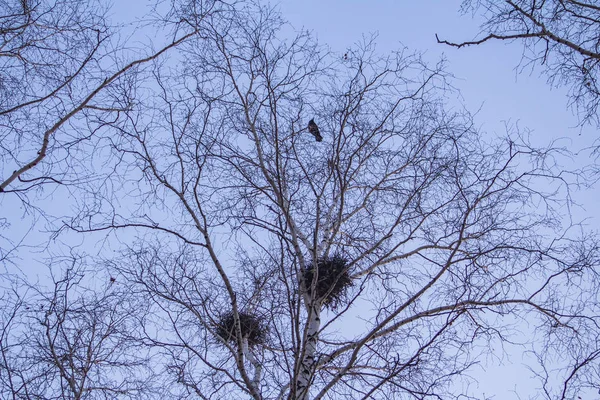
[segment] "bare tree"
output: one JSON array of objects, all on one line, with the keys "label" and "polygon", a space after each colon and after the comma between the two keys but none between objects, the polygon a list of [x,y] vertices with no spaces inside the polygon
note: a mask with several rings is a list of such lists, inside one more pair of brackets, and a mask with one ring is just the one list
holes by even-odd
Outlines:
[{"label": "bare tree", "polygon": [[594,1],[556,0],[546,1],[524,0],[505,0],[501,1],[483,0],[465,0],[462,5],[463,12],[475,14],[481,10],[484,20],[479,37],[471,41],[452,42],[438,38],[438,42],[459,48],[474,45],[478,45],[493,40],[520,41],[523,46],[523,58],[521,67],[541,65],[548,78],[548,83],[553,86],[566,86],[569,90],[569,105],[575,109],[579,115],[582,123],[600,123],[598,111],[600,100],[599,64],[600,60],[600,37],[598,33],[600,25],[600,6]]},{"label": "bare tree", "polygon": [[33,286],[26,283],[17,285],[17,290],[4,293],[1,322],[0,349],[2,360],[0,364],[0,392],[5,399],[104,399],[108,398],[145,399],[159,393],[156,377],[153,375],[150,349],[134,339],[139,319],[144,317],[145,303],[131,303],[132,298],[122,291],[123,287],[113,278],[103,277],[102,283],[96,282],[93,287],[86,287],[83,281],[98,280],[101,276],[79,266],[74,262],[54,282],[53,287]]},{"label": "bare tree", "polygon": [[[128,119],[113,125],[120,141],[113,146],[129,175],[121,175],[128,188],[127,205],[108,204],[91,215],[85,209],[69,223],[73,231],[115,234],[123,245],[120,255],[108,264],[137,293],[153,303],[155,320],[146,320],[143,340],[162,350],[165,372],[172,376],[173,397],[279,399],[374,398],[464,398],[474,394],[462,390],[470,369],[496,345],[518,340],[536,352],[542,342],[548,355],[591,348],[598,317],[596,282],[597,246],[592,237],[578,237],[577,230],[562,214],[569,204],[569,176],[553,163],[563,150],[532,148],[518,131],[500,139],[488,139],[476,130],[467,112],[447,112],[443,98],[449,89],[443,65],[427,66],[418,55],[402,51],[380,58],[369,40],[340,58],[321,49],[306,32],[284,41],[285,24],[274,10],[248,3],[210,20],[201,40],[186,44],[179,66],[154,65],[155,87],[143,94],[144,101],[126,112]],[[315,142],[306,125],[312,119],[318,123],[323,142]],[[532,365],[537,374],[544,368]]]},{"label": "bare tree", "polygon": [[[443,64],[429,65],[404,49],[384,57],[377,54],[372,39],[358,44],[343,57],[324,50],[306,31],[293,34],[277,11],[253,2],[242,2],[209,14],[201,1],[173,2],[171,18],[177,28],[198,31],[171,51],[171,58],[151,59],[126,97],[128,106],[96,117],[108,144],[98,148],[99,163],[109,165],[99,190],[88,190],[74,205],[75,212],[53,236],[66,242],[79,232],[88,240],[101,238],[96,269],[114,277],[97,286],[70,273],[56,281],[46,303],[53,307],[36,315],[38,338],[24,359],[49,376],[43,396],[143,397],[140,382],[161,382],[160,398],[255,399],[481,398],[468,387],[470,370],[498,346],[518,341],[524,350],[538,354],[540,363],[531,366],[548,398],[556,398],[558,381],[564,398],[595,387],[598,310],[598,246],[593,235],[582,234],[569,217],[571,177],[555,163],[565,150],[532,147],[518,131],[493,139],[476,129],[468,112],[448,109],[445,100],[452,89]],[[8,397],[19,398],[29,370],[14,361],[15,351],[30,344],[16,323],[23,296],[16,299],[2,317],[2,388]],[[99,98],[93,111],[111,108],[112,102]],[[87,333],[95,330],[112,339],[100,343]],[[318,125],[320,141],[316,141],[308,127],[311,120]]]},{"label": "bare tree", "polygon": [[[31,219],[25,223],[34,225],[39,218],[53,219],[46,196],[64,191],[74,198],[84,196],[76,191],[102,193],[103,177],[111,172],[119,160],[98,159],[106,143],[103,127],[121,118],[123,111],[131,108],[136,88],[143,81],[142,67],[199,33],[200,22],[206,15],[226,6],[224,2],[207,1],[198,4],[196,19],[190,22],[180,18],[180,11],[173,7],[161,15],[153,14],[154,28],[160,27],[165,36],[165,41],[153,43],[156,48],[136,48],[123,39],[120,27],[112,25],[107,15],[108,10],[105,2],[94,0],[23,0],[19,1],[0,1],[0,202],[3,211],[0,217],[0,228],[18,224],[14,211],[19,209]],[[21,244],[29,230],[25,229],[22,236],[0,234],[0,261],[7,261],[11,252]]]}]

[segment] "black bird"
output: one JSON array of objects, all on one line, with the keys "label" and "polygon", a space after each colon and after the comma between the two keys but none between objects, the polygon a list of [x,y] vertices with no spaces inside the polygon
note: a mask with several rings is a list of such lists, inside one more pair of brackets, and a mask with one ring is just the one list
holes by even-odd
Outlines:
[{"label": "black bird", "polygon": [[308,129],[310,133],[314,136],[317,142],[321,142],[323,138],[322,137],[320,133],[319,129],[317,125],[314,121],[314,119],[311,119],[308,124]]}]

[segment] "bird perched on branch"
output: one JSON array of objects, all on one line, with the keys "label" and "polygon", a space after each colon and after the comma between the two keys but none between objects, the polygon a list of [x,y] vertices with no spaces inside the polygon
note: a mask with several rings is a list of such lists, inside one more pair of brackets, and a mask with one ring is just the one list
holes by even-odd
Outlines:
[{"label": "bird perched on branch", "polygon": [[323,138],[322,137],[320,133],[319,129],[317,125],[314,121],[314,119],[311,119],[308,124],[308,129],[310,133],[314,136],[317,142],[321,142]]}]

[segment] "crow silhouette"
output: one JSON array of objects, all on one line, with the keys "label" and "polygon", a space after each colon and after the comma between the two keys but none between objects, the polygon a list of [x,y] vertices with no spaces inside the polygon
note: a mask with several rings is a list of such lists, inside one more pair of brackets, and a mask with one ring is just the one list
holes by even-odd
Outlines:
[{"label": "crow silhouette", "polygon": [[323,138],[322,137],[320,133],[319,129],[317,125],[314,121],[314,119],[311,119],[308,124],[308,129],[310,133],[314,136],[317,142],[321,142]]}]

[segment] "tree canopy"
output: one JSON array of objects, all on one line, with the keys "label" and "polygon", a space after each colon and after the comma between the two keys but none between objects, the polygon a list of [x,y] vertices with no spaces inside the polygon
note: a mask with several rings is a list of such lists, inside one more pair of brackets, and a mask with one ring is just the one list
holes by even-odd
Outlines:
[{"label": "tree canopy", "polygon": [[[86,9],[77,1],[0,3],[9,18],[0,30],[5,49],[17,43],[40,59],[0,56],[5,65],[50,59],[40,49],[57,57],[38,68],[0,69],[2,82],[12,82],[14,94],[1,97],[1,204],[5,225],[22,217],[13,214],[20,204],[29,213],[21,220],[32,227],[23,237],[49,232],[47,241],[35,247],[49,267],[50,279],[38,283],[19,259],[31,244],[3,226],[0,320],[0,393],[3,398],[34,399],[369,399],[440,399],[479,398],[470,386],[475,367],[504,345],[517,344],[528,355],[544,399],[571,398],[576,394],[598,389],[598,239],[570,218],[569,209],[579,174],[555,163],[567,150],[552,145],[537,149],[516,129],[496,138],[479,130],[468,111],[448,105],[453,82],[442,61],[433,65],[405,49],[382,56],[368,38],[340,56],[322,46],[308,32],[291,30],[277,10],[261,2],[185,1],[159,3],[144,23],[168,38],[159,46],[134,49],[122,44],[99,4]],[[306,129],[311,118],[318,121],[322,141],[317,142]],[[87,44],[71,55],[69,48],[77,38]]]},{"label": "tree canopy", "polygon": [[438,42],[460,48],[466,46],[479,45],[489,41],[497,40],[516,41],[523,45],[523,57],[519,70],[537,66],[541,66],[549,84],[555,87],[567,86],[569,104],[578,114],[582,124],[592,123],[596,125],[600,123],[598,110],[600,103],[600,84],[598,77],[600,54],[600,38],[597,33],[600,26],[600,7],[596,1],[552,0],[548,1],[524,0],[465,0],[462,4],[463,13],[480,14],[483,19],[480,35],[472,41],[452,42],[438,38]]}]

